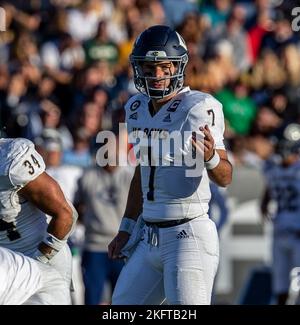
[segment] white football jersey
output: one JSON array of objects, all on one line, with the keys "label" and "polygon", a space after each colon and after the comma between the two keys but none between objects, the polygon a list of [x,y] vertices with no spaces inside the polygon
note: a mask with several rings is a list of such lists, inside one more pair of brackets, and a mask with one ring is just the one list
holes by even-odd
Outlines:
[{"label": "white football jersey", "polygon": [[265,173],[268,187],[270,192],[271,198],[273,200],[277,203],[277,210],[274,217],[274,226],[275,230],[293,230],[300,231],[300,160],[294,164],[286,168],[276,163],[268,162],[265,165]]},{"label": "white football jersey", "polygon": [[[178,165],[180,160],[192,152],[191,137],[194,131],[201,137],[199,127],[208,124],[215,142],[215,149],[225,149],[223,141],[224,121],[222,106],[215,98],[208,94],[197,91],[193,91],[186,87],[168,102],[152,117],[149,111],[149,98],[143,94],[138,94],[129,99],[125,107],[127,127],[130,141],[133,145],[139,161],[143,160],[143,153],[152,159],[151,167],[141,163],[141,174],[143,197],[143,218],[147,221],[158,221],[188,218],[193,218],[207,213],[210,196],[209,181],[206,169],[201,170],[201,175],[194,177],[187,177],[187,170],[191,170],[185,163]],[[176,132],[182,138],[182,144],[180,148],[171,143],[168,149],[165,145],[166,139]],[[143,133],[146,140],[140,141]],[[151,149],[149,149],[149,138],[151,138]],[[159,146],[152,146],[156,140]]]},{"label": "white football jersey", "polygon": [[0,246],[29,255],[35,251],[38,243],[42,240],[47,228],[46,218],[44,214],[29,202],[19,196],[18,191],[45,171],[45,165],[43,159],[36,151],[32,142],[26,139],[20,138],[15,139],[0,139]]},{"label": "white football jersey", "polygon": [[4,248],[0,246],[0,305],[17,305],[22,304],[42,287],[42,281],[40,269],[37,264],[38,262],[23,255]]}]

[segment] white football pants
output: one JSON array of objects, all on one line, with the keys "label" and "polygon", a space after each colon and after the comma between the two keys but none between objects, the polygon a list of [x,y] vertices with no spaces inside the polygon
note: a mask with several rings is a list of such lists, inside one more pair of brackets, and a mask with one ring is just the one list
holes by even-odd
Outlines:
[{"label": "white football pants", "polygon": [[38,263],[41,272],[42,288],[26,301],[25,305],[71,305],[71,289],[72,267],[72,256],[68,245],[64,245],[64,247],[50,260],[49,264]]},{"label": "white football pants", "polygon": [[219,247],[218,236],[214,222],[206,216],[194,219],[181,225],[167,228],[157,228],[157,233],[153,227],[144,226],[144,235],[136,249],[123,268],[118,279],[113,295],[112,300],[112,305],[147,305],[160,304],[166,299],[167,303],[173,305],[203,305],[210,304],[214,278],[217,270],[219,258]]},{"label": "white football pants", "polygon": [[0,248],[0,305],[17,305],[24,304],[28,305],[33,304],[47,305],[70,304],[70,289],[67,285],[66,281],[56,268],[48,264],[44,264],[28,257],[5,248]]}]

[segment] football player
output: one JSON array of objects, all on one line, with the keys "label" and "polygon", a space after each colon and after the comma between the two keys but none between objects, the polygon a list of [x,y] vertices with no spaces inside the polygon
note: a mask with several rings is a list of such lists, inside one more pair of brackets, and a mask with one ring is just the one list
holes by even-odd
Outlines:
[{"label": "football player", "polygon": [[290,281],[290,271],[295,267],[300,266],[300,168],[300,125],[292,123],[285,127],[276,145],[275,155],[266,163],[264,170],[267,186],[261,205],[261,209],[263,217],[269,219],[271,215],[269,202],[272,201],[276,203],[276,211],[272,217],[273,225],[273,263],[272,267],[273,291],[276,296],[277,304],[285,304],[287,300]]},{"label": "football player", "polygon": [[[135,86],[140,93],[130,98],[125,107],[128,132],[140,161],[132,180],[125,213],[116,236],[109,246],[109,255],[113,258],[121,257],[141,213],[144,224],[144,233],[126,264],[122,270],[113,293],[112,304],[160,304],[166,299],[168,304],[210,304],[212,287],[219,260],[218,239],[215,224],[208,217],[208,204],[210,199],[209,178],[220,186],[226,186],[231,182],[232,170],[223,141],[224,123],[222,105],[211,95],[184,87],[184,71],[189,58],[185,42],[177,32],[166,26],[149,27],[136,39],[130,59],[133,68]],[[187,162],[179,164],[175,161],[196,152],[201,154],[195,156],[203,160],[203,168],[200,173],[191,177],[187,172],[189,167]],[[179,134],[184,141],[181,148],[170,147],[168,151],[158,150],[154,147],[155,142],[162,146],[170,134]],[[147,158],[143,161],[142,153],[146,150]],[[145,136],[148,142],[144,145],[144,141]]]},{"label": "football player", "polygon": [[[2,247],[0,247],[0,305],[18,305],[25,304],[29,305],[33,304],[54,305],[69,301],[69,290],[66,289],[65,282],[59,272],[54,269],[51,265],[43,263],[21,254]],[[54,286],[56,292],[53,294]]]},{"label": "football player", "polygon": [[[67,202],[58,184],[50,176],[46,174],[44,161],[35,149],[32,142],[24,138],[10,139],[0,138],[0,246],[4,247],[34,258],[43,263],[51,264],[54,273],[59,272],[65,284],[65,289],[70,293],[71,275],[71,254],[67,244],[67,240],[73,229],[77,218],[77,214],[71,203]],[[56,304],[70,304],[70,295],[67,296],[58,292],[54,284],[52,294],[57,297]],[[49,223],[47,223],[46,214],[52,217]],[[67,298],[60,302],[60,297]]]}]

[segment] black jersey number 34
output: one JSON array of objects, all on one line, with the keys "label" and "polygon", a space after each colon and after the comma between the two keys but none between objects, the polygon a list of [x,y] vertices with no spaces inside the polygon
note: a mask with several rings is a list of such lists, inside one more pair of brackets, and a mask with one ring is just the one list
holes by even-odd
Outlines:
[{"label": "black jersey number 34", "polygon": [[25,160],[23,163],[24,166],[28,168],[28,172],[31,176],[32,175],[35,173],[35,167],[39,168],[41,167],[38,161],[34,156],[35,155],[31,154],[31,159]]}]

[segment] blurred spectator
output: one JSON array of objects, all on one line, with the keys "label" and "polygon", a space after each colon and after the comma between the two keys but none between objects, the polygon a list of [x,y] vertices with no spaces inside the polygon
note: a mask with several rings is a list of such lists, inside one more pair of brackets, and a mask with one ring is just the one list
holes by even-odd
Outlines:
[{"label": "blurred spectator", "polygon": [[2,95],[1,102],[1,111],[6,118],[5,125],[7,129],[7,135],[10,137],[14,137],[27,136],[25,129],[30,121],[29,117],[32,113],[27,108],[22,105],[22,101],[26,95],[27,89],[27,85],[24,76],[20,73],[16,73],[11,75],[6,85],[7,86]]},{"label": "blurred spectator", "polygon": [[274,18],[275,12],[275,8],[281,1],[260,0],[250,1],[246,0],[244,1],[240,1],[242,5],[246,8],[247,19],[246,22],[245,27],[249,30],[258,23],[258,21],[262,15],[266,17],[267,16],[272,21]]},{"label": "blurred spectator", "polygon": [[48,75],[47,74],[43,74],[41,77],[41,79],[38,85],[37,94],[37,98],[41,99],[45,99],[49,98],[54,97],[54,95],[56,87],[56,83],[54,79]]},{"label": "blurred spectator", "polygon": [[90,150],[90,146],[91,136],[89,132],[84,128],[80,128],[75,130],[73,137],[74,144],[73,148],[64,151],[62,160],[63,164],[70,165],[74,165],[79,167],[86,168],[92,165],[92,156]]},{"label": "blurred spectator", "polygon": [[[165,15],[163,7],[161,1],[157,0],[136,0],[136,5],[139,10],[140,10],[143,21],[147,22],[148,27],[149,26],[154,25],[163,25],[165,22]],[[183,2],[185,1],[180,1]]]},{"label": "blurred spectator", "polygon": [[93,91],[91,95],[91,99],[100,109],[100,111],[105,110],[108,104],[109,96],[107,92],[103,87],[99,86],[97,86]]},{"label": "blurred spectator", "polygon": [[97,105],[97,103],[93,102],[90,101],[85,103],[79,117],[79,126],[83,128],[84,129],[86,134],[91,138],[96,136],[99,131],[101,130],[102,124],[102,118],[104,107]]},{"label": "blurred spectator", "polygon": [[68,31],[72,36],[76,40],[81,42],[89,39],[95,36],[97,29],[98,24],[100,20],[104,18],[108,18],[110,14],[110,10],[109,1],[101,0],[97,1],[93,0],[88,0],[86,1],[82,1],[78,8],[74,8],[68,11],[67,21]]},{"label": "blurred spectator", "polygon": [[185,39],[189,52],[189,60],[193,60],[197,58],[199,59],[203,56],[205,49],[206,36],[205,34],[207,26],[205,24],[203,17],[198,14],[200,13],[194,12],[190,12],[185,15],[183,20],[181,24],[176,28],[180,34]]},{"label": "blurred spectator", "polygon": [[[225,86],[232,83],[233,82],[239,77],[239,73],[240,73],[234,62],[233,57],[233,53],[234,49],[232,45],[228,40],[224,39],[222,40],[217,42],[217,43],[215,47],[215,56],[213,62],[214,64],[220,71],[221,76],[218,78],[223,79],[221,85],[221,90]],[[212,70],[211,75],[214,75]]]},{"label": "blurred spectator", "polygon": [[8,64],[9,60],[10,52],[10,45],[11,43],[14,39],[16,34],[14,30],[12,25],[13,19],[13,11],[11,7],[8,3],[4,3],[0,5],[2,6],[2,7],[5,11],[5,29],[7,30],[3,31],[1,29],[0,38],[0,64]]},{"label": "blurred spectator", "polygon": [[41,63],[41,60],[36,40],[35,39],[30,33],[26,32],[21,32],[18,37],[16,37],[11,45],[11,59],[13,63],[14,61],[16,66],[21,63],[28,63],[34,66],[39,67],[40,67]]},{"label": "blurred spectator", "polygon": [[284,48],[284,49],[281,54],[283,62],[283,64],[286,70],[287,74],[287,80],[289,85],[292,86],[300,86],[300,56],[299,49],[294,45],[289,45]]},{"label": "blurred spectator", "polygon": [[202,91],[215,93],[223,89],[225,85],[236,79],[238,75],[238,71],[233,62],[233,49],[231,44],[226,39],[218,42],[215,46],[214,52],[212,56],[208,56],[207,60],[202,60],[197,56],[194,44],[188,44],[191,55],[191,59],[187,66],[186,75],[186,82],[193,86],[193,87]]},{"label": "blurred spectator", "polygon": [[299,36],[293,32],[290,20],[290,12],[286,13],[280,10],[277,10],[276,13],[273,32],[267,33],[263,40],[262,48],[267,48],[280,54],[280,50],[281,51],[287,46],[291,44],[299,44]]},{"label": "blurred spectator", "polygon": [[224,117],[228,122],[229,126],[236,134],[247,135],[249,131],[256,116],[256,107],[254,103],[249,95],[249,90],[247,86],[240,81],[238,81],[233,85],[232,89],[227,88],[221,91],[216,94],[216,98],[223,104]]},{"label": "blurred spectator", "polygon": [[55,129],[49,128],[45,128],[40,137],[35,138],[35,143],[38,151],[42,156],[44,160],[46,165],[47,173],[53,177],[57,181],[61,187],[67,199],[69,199],[72,203],[74,200],[74,196],[77,189],[77,179],[81,176],[82,172],[82,168],[77,166],[71,165],[63,165],[62,162],[63,150],[63,146],[61,136],[59,132]]},{"label": "blurred spectator", "polygon": [[116,44],[109,38],[107,30],[107,21],[101,21],[98,26],[97,32],[95,37],[88,41],[84,44],[86,65],[92,63],[96,61],[104,61],[108,62],[113,65],[117,63],[119,58],[118,48]]},{"label": "blurred spectator", "polygon": [[82,67],[84,62],[84,53],[83,49],[80,44],[76,43],[69,34],[65,33],[61,33],[58,39],[54,41],[45,42],[41,49],[42,62],[47,70],[53,73],[60,70],[69,72],[73,69],[78,69]]},{"label": "blurred spectator", "polygon": [[31,10],[29,10],[34,8],[27,8],[28,10],[32,12],[30,13],[25,12],[24,8],[19,9],[18,6],[20,6],[21,1],[14,4],[10,2],[6,1],[4,1],[4,7],[6,11],[9,11],[17,25],[16,29],[17,28],[18,28],[32,32],[36,31],[39,27],[41,22],[41,17],[38,13]]},{"label": "blurred spectator", "polygon": [[228,19],[231,9],[232,1],[230,0],[213,0],[211,5],[204,6],[201,11],[202,11],[203,16],[206,18],[211,30],[216,31],[218,31],[224,28],[227,19]]},{"label": "blurred spectator", "polygon": [[107,20],[108,26],[107,30],[109,35],[109,38],[114,42],[118,44],[119,44],[124,41],[128,38],[127,32],[125,26],[125,15],[128,10],[134,6],[135,0],[116,0],[112,2],[111,1],[111,5],[113,3],[114,7],[111,11],[109,17],[104,18]]},{"label": "blurred spectator", "polygon": [[144,23],[141,16],[140,10],[136,7],[132,7],[128,8],[124,18],[125,20],[124,27],[126,30],[127,35],[127,39],[120,42],[119,45],[119,54],[120,54],[119,58],[120,68],[125,68],[125,69],[130,65],[128,59],[132,49],[133,44],[137,36],[143,31],[144,27]]},{"label": "blurred spectator", "polygon": [[43,158],[45,162],[46,167],[50,168],[59,166],[61,162],[62,143],[60,135],[58,131],[52,128],[45,128],[40,136],[36,138],[34,142],[38,152],[40,153]]},{"label": "blurred spectator", "polygon": [[248,69],[250,64],[250,55],[247,40],[246,33],[243,27],[245,20],[245,12],[242,6],[236,5],[233,8],[231,13],[226,24],[226,30],[222,38],[226,39],[232,44],[233,50],[233,61],[237,68],[242,72]]},{"label": "blurred spectator", "polygon": [[163,7],[166,13],[166,24],[171,27],[175,27],[181,24],[181,23],[184,18],[185,14],[186,14],[193,11],[197,11],[197,1],[195,0],[162,0]]},{"label": "blurred spectator", "polygon": [[262,10],[257,15],[255,24],[249,28],[248,33],[248,39],[249,49],[250,59],[252,63],[255,63],[260,53],[263,40],[265,35],[273,30],[274,26],[273,22],[270,17],[268,10]]},{"label": "blurred spectator", "polygon": [[[117,279],[123,265],[123,260],[112,260],[108,258],[107,247],[117,231],[124,212],[130,183],[132,174],[126,167],[119,167],[109,164],[104,167],[94,166],[87,169],[79,180],[77,193],[75,199],[75,204],[80,214],[81,219],[85,227],[85,241],[82,262],[83,277],[85,286],[85,303],[91,305],[110,303],[110,301],[105,301],[103,295],[105,284],[108,280],[112,291]],[[111,154],[118,152],[118,148],[113,144],[108,148]]]},{"label": "blurred spectator", "polygon": [[292,105],[294,109],[294,114],[293,119],[295,120],[299,119],[300,115],[300,53],[299,49],[294,45],[286,46],[282,53],[282,58],[283,64],[286,70],[287,76],[287,82],[285,86],[285,93],[288,98],[290,105]]},{"label": "blurred spectator", "polygon": [[264,105],[259,108],[257,116],[255,122],[253,126],[253,133],[255,134],[259,134],[265,137],[268,137],[273,134],[276,129],[279,128],[282,123],[282,120],[270,106]]},{"label": "blurred spectator", "polygon": [[257,134],[253,134],[248,137],[245,142],[245,149],[244,153],[243,158],[244,165],[251,167],[254,167],[260,170],[263,166],[264,162],[273,154],[274,148],[273,142],[269,139],[264,137],[264,136]]},{"label": "blurred spectator", "polygon": [[[56,129],[59,133],[61,138],[63,150],[67,150],[73,146],[73,140],[70,132],[68,128],[63,124],[62,119],[60,107],[50,100],[46,99],[45,99],[40,102],[41,111],[40,113],[42,125],[40,126],[41,128],[41,133],[43,129],[44,128],[49,128]],[[40,134],[35,134],[38,135]]]},{"label": "blurred spectator", "polygon": [[102,77],[99,72],[98,66],[94,63],[92,66],[86,67],[77,74],[74,84],[74,88],[73,92],[74,96],[74,106],[73,111],[70,112],[72,121],[77,118],[78,113],[81,109],[84,104],[90,97],[95,88],[102,84]]},{"label": "blurred spectator", "polygon": [[272,50],[266,50],[262,52],[260,57],[254,66],[251,72],[251,84],[254,89],[260,90],[266,88],[274,89],[282,87],[286,81],[286,73],[283,66],[278,57]]}]

